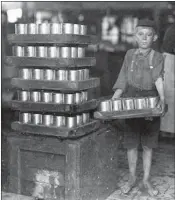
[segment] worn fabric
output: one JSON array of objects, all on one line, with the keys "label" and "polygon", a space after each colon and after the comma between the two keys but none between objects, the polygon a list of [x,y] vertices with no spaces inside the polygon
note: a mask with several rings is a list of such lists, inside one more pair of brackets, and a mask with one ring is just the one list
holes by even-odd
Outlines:
[{"label": "worn fabric", "polygon": [[154,54],[150,65],[150,56],[152,48],[145,55],[140,53],[138,49],[130,49],[132,50],[128,50],[125,56],[123,64],[117,80],[113,87],[113,90],[120,89],[124,91],[127,89],[128,85],[130,85],[136,88],[138,88],[142,90],[151,90],[155,89],[155,81],[161,76],[163,76],[164,72],[164,62],[163,55],[158,52],[154,51]]}]

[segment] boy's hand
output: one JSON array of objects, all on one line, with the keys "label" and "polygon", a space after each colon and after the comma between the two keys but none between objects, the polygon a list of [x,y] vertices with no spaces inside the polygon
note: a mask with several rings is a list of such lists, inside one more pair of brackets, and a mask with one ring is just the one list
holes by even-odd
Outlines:
[{"label": "boy's hand", "polygon": [[162,116],[166,115],[165,114],[165,100],[161,99],[160,98],[159,102],[158,102],[156,107],[162,112]]}]

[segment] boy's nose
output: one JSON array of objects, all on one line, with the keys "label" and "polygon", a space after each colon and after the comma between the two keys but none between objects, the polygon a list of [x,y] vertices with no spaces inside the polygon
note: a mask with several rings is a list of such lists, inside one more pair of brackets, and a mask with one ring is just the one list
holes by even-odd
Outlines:
[{"label": "boy's nose", "polygon": [[143,35],[143,40],[147,40],[147,36],[145,35]]}]

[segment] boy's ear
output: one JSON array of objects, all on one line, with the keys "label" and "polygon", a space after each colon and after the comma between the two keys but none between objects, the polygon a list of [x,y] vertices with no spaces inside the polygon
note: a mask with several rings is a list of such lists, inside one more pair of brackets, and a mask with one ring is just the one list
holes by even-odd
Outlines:
[{"label": "boy's ear", "polygon": [[154,42],[158,39],[158,35],[156,34],[155,33],[153,40]]}]

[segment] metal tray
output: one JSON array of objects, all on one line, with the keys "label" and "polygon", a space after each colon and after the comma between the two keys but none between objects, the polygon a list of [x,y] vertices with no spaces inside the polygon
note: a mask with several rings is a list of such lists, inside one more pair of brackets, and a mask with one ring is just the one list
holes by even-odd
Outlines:
[{"label": "metal tray", "polygon": [[7,58],[6,60],[9,65],[12,65],[21,68],[28,67],[32,67],[34,68],[39,67],[43,68],[47,67],[55,69],[59,68],[68,67],[66,68],[79,67],[90,67],[95,65],[96,64],[96,60],[94,57],[76,58],[48,58],[30,57],[21,57],[11,56],[7,56]]},{"label": "metal tray", "polygon": [[[162,115],[163,114],[162,111],[156,108],[155,109],[151,109],[135,110],[122,111],[108,112],[100,112],[98,111],[94,112],[94,117],[95,119],[106,120],[120,119],[137,118],[153,117],[157,117]],[[167,112],[168,108],[167,104],[164,111]]]},{"label": "metal tray", "polygon": [[92,78],[82,81],[55,81],[37,80],[26,80],[19,78],[13,78],[11,82],[12,85],[17,88],[30,89],[54,90],[69,91],[79,91],[88,89],[98,87],[100,84],[100,79],[98,78]]},{"label": "metal tray", "polygon": [[52,126],[48,127],[43,125],[23,124],[17,121],[12,123],[11,128],[16,131],[26,134],[26,133],[38,135],[47,136],[54,136],[64,138],[71,138],[80,137],[95,131],[96,130],[100,127],[100,123],[98,120],[94,120],[84,125],[74,128],[59,127],[60,128]]},{"label": "metal tray", "polygon": [[35,102],[27,101],[25,102],[16,100],[12,100],[10,104],[10,107],[15,110],[26,111],[30,111],[30,112],[34,111],[43,112],[50,112],[67,113],[77,113],[90,110],[94,110],[97,106],[98,104],[96,100],[94,99],[93,99],[86,102],[79,104],[74,104],[70,105],[66,104],[46,103],[42,102]]}]

